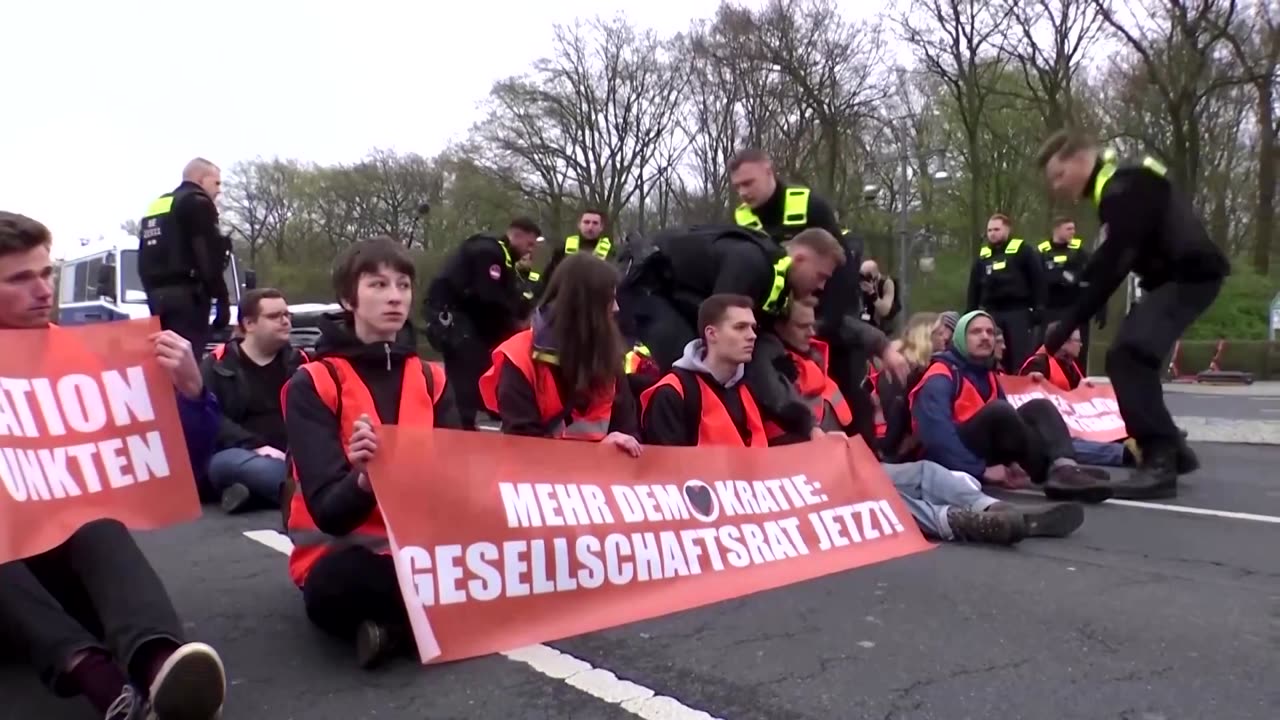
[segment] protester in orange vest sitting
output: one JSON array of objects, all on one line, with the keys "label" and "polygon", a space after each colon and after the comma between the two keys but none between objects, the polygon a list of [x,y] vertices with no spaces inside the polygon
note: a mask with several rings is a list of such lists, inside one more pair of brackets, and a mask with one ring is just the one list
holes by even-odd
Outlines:
[{"label": "protester in orange vest sitting", "polygon": [[1006,374],[1003,363],[1006,349],[1006,343],[1003,330],[997,325],[995,329],[993,356],[995,363],[994,370],[998,376]]},{"label": "protester in orange vest sitting", "polygon": [[[1027,360],[1019,370],[1020,375],[1028,376],[1037,381],[1047,380],[1053,385],[1065,391],[1070,391],[1079,386],[1084,379],[1084,374],[1077,362],[1082,345],[1080,330],[1076,328],[1056,354],[1049,355],[1043,345]],[[1055,321],[1047,326],[1046,333],[1052,333],[1060,324]]]},{"label": "protester in orange vest sitting", "polygon": [[[63,697],[83,695],[106,720],[213,720],[220,712],[227,687],[222,662],[214,649],[202,643],[185,642],[185,628],[159,578],[125,526],[115,519],[100,519],[77,528],[64,543],[38,555],[0,565],[0,624],[6,639],[5,647],[32,663],[52,692]],[[53,298],[53,265],[50,256],[52,238],[46,226],[23,215],[0,211],[0,329],[49,329]],[[204,388],[190,342],[170,330],[154,335],[156,362],[172,379],[185,424],[188,405],[212,402]]]},{"label": "protester in orange vest sitting", "polygon": [[287,475],[285,456],[288,445],[280,403],[283,386],[307,358],[290,344],[291,317],[284,295],[276,289],[261,288],[247,291],[239,303],[237,323],[241,336],[215,348],[202,360],[202,374],[206,385],[218,399],[221,415],[217,436],[217,451],[208,464],[209,480],[220,495],[221,507],[225,512],[234,513],[257,506],[278,507]]},{"label": "protester in orange vest sitting", "polygon": [[[751,297],[716,293],[699,305],[697,322],[701,337],[686,344],[684,355],[675,362],[670,372],[641,396],[642,436],[646,444],[672,446],[727,445],[742,447],[767,447],[767,439],[759,407],[744,382],[745,366],[751,360],[756,340],[756,321]],[[812,437],[820,436],[823,432],[815,426]],[[810,412],[802,403],[793,403],[805,412]]]},{"label": "protester in orange vest sitting", "polygon": [[541,437],[606,442],[637,458],[640,453],[638,412],[626,376],[624,362],[626,350],[614,317],[617,309],[615,291],[620,277],[612,265],[592,255],[581,253],[568,255],[557,267],[530,327],[502,343],[493,353],[492,365],[479,382],[480,393],[487,408],[501,419],[503,433]]},{"label": "protester in orange vest sitting", "polygon": [[316,626],[344,640],[355,642],[358,663],[366,669],[394,654],[412,650],[413,641],[390,550],[385,524],[365,468],[378,451],[378,425],[460,428],[461,424],[442,367],[419,359],[412,329],[407,323],[412,301],[415,265],[402,245],[384,236],[351,245],[336,261],[332,284],[344,311],[321,318],[315,361],[303,365],[285,387],[283,408],[294,488],[290,488],[285,520],[294,547],[289,560],[290,577],[301,588],[307,615]]},{"label": "protester in orange vest sitting", "polygon": [[[792,298],[787,315],[775,321],[774,329],[785,349],[785,354],[775,359],[774,364],[787,384],[795,389],[801,400],[812,410],[817,428],[823,431],[848,432],[853,424],[852,410],[836,383],[828,374],[828,347],[826,343],[816,339],[816,299],[811,297],[803,299]],[[799,437],[787,433],[774,423],[766,421],[765,426],[770,446],[808,441],[810,437]]]},{"label": "protester in orange vest sitting", "polygon": [[981,479],[984,483],[1006,487],[1026,487],[1028,480],[1043,487],[1047,497],[1100,502],[1112,496],[1108,473],[1103,470],[1079,466],[1066,424],[1050,401],[1036,398],[1015,409],[1005,400],[994,370],[994,320],[984,311],[972,311],[959,319],[949,350],[936,354],[921,380],[907,396],[916,436],[922,445],[925,458]]}]

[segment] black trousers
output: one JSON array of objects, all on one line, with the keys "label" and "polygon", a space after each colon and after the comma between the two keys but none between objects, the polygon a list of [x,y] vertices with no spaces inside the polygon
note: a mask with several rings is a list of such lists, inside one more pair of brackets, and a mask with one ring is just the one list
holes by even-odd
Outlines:
[{"label": "black trousers", "polygon": [[828,373],[846,399],[853,415],[853,425],[844,431],[862,436],[869,448],[875,449],[879,446],[875,434],[875,411],[869,388],[863,383],[867,376],[869,353],[865,348],[849,347],[829,340],[830,353]]},{"label": "black trousers", "polygon": [[1186,330],[1215,300],[1223,283],[1222,279],[1196,283],[1168,283],[1143,294],[1142,302],[1133,306],[1121,325],[1106,354],[1106,369],[1116,395],[1119,410],[1130,435],[1145,447],[1155,444],[1174,444],[1179,442],[1180,434],[1164,402],[1161,380],[1161,366],[1174,344]]},{"label": "black trousers", "polygon": [[673,363],[681,357],[687,344],[699,336],[691,321],[668,299],[656,294],[644,296],[642,309],[633,316],[637,335],[650,350],[655,361],[663,373],[669,371]]},{"label": "black trousers", "polygon": [[976,414],[957,428],[961,440],[973,453],[983,459],[988,467],[1016,463],[1025,469],[1033,482],[1043,485],[1054,460],[1076,458],[1069,430],[1057,409],[1047,399],[1039,398],[1027,402],[1015,409],[1008,401],[998,400],[988,403]]},{"label": "black trousers", "polygon": [[409,620],[395,572],[394,561],[390,555],[377,554],[366,548],[354,546],[332,552],[318,560],[312,568],[303,587],[304,606],[309,619],[319,628],[344,641],[352,641],[360,622],[373,621],[397,632],[410,632]]},{"label": "black trousers", "polygon": [[158,638],[182,644],[184,635],[181,623],[164,586],[123,523],[105,518],[86,524],[61,545],[37,556],[0,565],[0,632],[36,668],[42,680],[56,693],[66,696],[75,691],[67,686],[64,675],[69,659],[78,652],[92,648],[105,649],[127,666],[132,681],[145,687],[147,668],[134,668],[132,660],[140,646]]},{"label": "black trousers", "polygon": [[194,286],[168,286],[153,289],[148,292],[148,303],[151,314],[159,318],[163,330],[171,330],[189,341],[198,360],[204,355],[206,345],[211,335],[210,320],[211,302]]},{"label": "black trousers", "polygon": [[1016,374],[1026,360],[1035,350],[1034,343],[1036,339],[1031,310],[1027,308],[1013,308],[1011,309],[992,309],[988,311],[1004,335],[1006,346],[1002,364],[1008,374]]},{"label": "black trousers", "polygon": [[[478,382],[481,377],[492,365],[492,352],[494,344],[480,336],[476,329],[476,324],[465,313],[453,311],[450,327],[429,326],[429,340],[442,353],[448,385],[452,388],[463,429],[475,430],[478,414],[485,410],[479,391]],[[428,312],[429,319],[435,315]]]}]

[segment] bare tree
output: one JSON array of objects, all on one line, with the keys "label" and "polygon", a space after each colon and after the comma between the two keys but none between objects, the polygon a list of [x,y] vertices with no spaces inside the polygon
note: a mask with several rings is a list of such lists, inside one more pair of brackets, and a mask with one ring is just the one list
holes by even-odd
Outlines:
[{"label": "bare tree", "polygon": [[1098,5],[1092,0],[1004,0],[1007,24],[1000,40],[1001,51],[1010,58],[1023,80],[1025,91],[1017,95],[1040,113],[1046,127],[1051,130],[1071,124],[1082,125],[1077,99],[1074,91],[1077,79],[1084,69],[1083,62],[1102,34],[1105,26],[1099,20]]}]

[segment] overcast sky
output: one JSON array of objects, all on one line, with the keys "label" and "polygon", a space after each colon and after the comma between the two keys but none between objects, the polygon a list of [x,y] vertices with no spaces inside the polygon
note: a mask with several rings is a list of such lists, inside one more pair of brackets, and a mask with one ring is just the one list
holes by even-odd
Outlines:
[{"label": "overcast sky", "polygon": [[532,59],[549,54],[553,23],[624,10],[633,23],[667,33],[683,30],[692,18],[711,16],[719,0],[577,0],[444,2],[440,0],[364,0],[357,2],[278,0],[217,0],[189,3],[149,0],[8,2],[0,13],[0,85],[6,97],[0,113],[0,208],[30,215],[52,227],[58,252],[75,247],[80,236],[112,235],[124,219],[137,218],[152,198],[176,186],[186,160],[202,155],[227,168],[238,160],[279,155],[326,163],[356,160],[373,147],[432,155],[463,134],[480,116],[478,106],[496,79],[525,71]]}]

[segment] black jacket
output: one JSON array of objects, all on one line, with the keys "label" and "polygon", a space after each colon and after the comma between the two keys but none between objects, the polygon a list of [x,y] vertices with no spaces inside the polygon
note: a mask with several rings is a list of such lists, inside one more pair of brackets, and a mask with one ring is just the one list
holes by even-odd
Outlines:
[{"label": "black jacket", "polygon": [[753,208],[753,212],[760,221],[765,232],[779,242],[785,242],[803,229],[812,228],[825,229],[838,239],[842,236],[842,229],[832,206],[823,198],[811,190],[808,199],[806,224],[802,226],[787,226],[783,225],[785,196],[788,187],[800,187],[795,185],[784,185],[780,180],[773,195],[758,208]]},{"label": "black jacket", "polygon": [[[1024,239],[1016,254],[1011,258],[1004,254],[1010,240],[997,246],[986,245],[993,251],[990,258],[977,257],[972,265],[967,292],[967,307],[969,311],[980,309],[990,310],[1030,309],[1043,312],[1047,301],[1047,285],[1040,254],[1034,243]],[[988,265],[1002,260],[1008,264],[1004,269],[987,273]]]},{"label": "black jacket", "polygon": [[468,238],[449,256],[440,272],[430,283],[424,305],[424,318],[429,324],[441,312],[447,310],[455,315],[464,315],[482,341],[491,348],[513,334],[527,316],[528,306],[523,295],[526,282],[519,276],[514,264],[519,258],[503,238],[494,235],[480,234]]},{"label": "black jacket", "polygon": [[[249,396],[253,390],[245,374],[240,339],[234,339],[225,344],[222,356],[218,358],[212,353],[206,355],[200,365],[205,387],[217,398],[221,412],[216,443],[217,450],[232,448],[256,449],[270,443],[242,426],[249,408]],[[286,378],[291,377],[306,360],[303,354],[291,345],[283,348]]]},{"label": "black jacket", "polygon": [[[683,398],[674,387],[664,386],[654,391],[644,412],[642,422],[643,443],[651,445],[692,447],[698,444],[699,426],[701,419],[700,395],[686,392]],[[745,443],[750,442],[746,412],[736,385],[731,389],[727,389],[708,373],[676,368],[671,371],[681,377],[688,388],[696,388],[696,378],[701,377],[724,406],[735,427]]]},{"label": "black jacket", "polygon": [[[358,486],[356,473],[347,461],[343,443],[353,430],[339,426],[339,418],[320,400],[309,372],[298,372],[290,379],[285,392],[285,416],[291,456],[300,492],[317,527],[324,533],[341,537],[360,526],[376,506],[376,497]],[[319,325],[322,334],[316,349],[316,358],[341,357],[349,362],[369,390],[379,419],[385,424],[397,423],[404,369],[409,362],[424,362],[417,355],[413,329],[408,325],[395,342],[364,343],[355,336],[346,313],[337,313],[321,318]],[[434,410],[435,427],[458,429],[461,425],[450,388],[446,388]]]},{"label": "black jacket", "polygon": [[654,236],[653,241],[659,252],[650,261],[660,263],[665,281],[664,294],[693,325],[699,304],[711,295],[725,293],[742,295],[752,298],[759,314],[772,289],[775,263],[786,255],[785,251],[767,235],[734,225],[694,225],[665,229]]},{"label": "black jacket", "polygon": [[173,213],[179,229],[188,246],[198,281],[209,298],[217,301],[224,306],[229,302],[229,292],[223,274],[229,262],[231,249],[230,242],[221,232],[217,206],[198,184],[184,181],[173,191],[176,199]]}]

